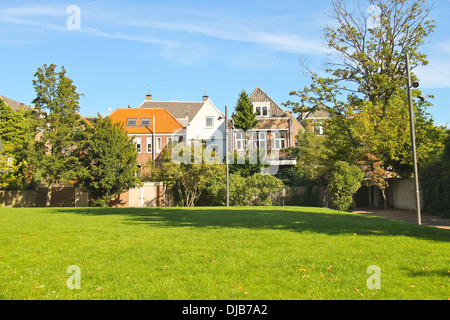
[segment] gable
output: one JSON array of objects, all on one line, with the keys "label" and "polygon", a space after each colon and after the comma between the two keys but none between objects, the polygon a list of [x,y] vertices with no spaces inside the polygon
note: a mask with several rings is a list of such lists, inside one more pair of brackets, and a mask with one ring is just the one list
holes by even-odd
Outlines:
[{"label": "gable", "polygon": [[24,108],[28,109],[32,109],[32,107],[28,106],[23,103],[21,103],[3,96],[1,95],[0,94],[0,99],[1,99],[10,107],[15,111],[19,111],[19,110]]},{"label": "gable", "polygon": [[278,106],[265,92],[258,87],[252,93],[249,98],[253,103],[262,102],[260,103],[267,102],[268,102],[270,106],[270,112],[271,116],[285,116],[285,111]]}]

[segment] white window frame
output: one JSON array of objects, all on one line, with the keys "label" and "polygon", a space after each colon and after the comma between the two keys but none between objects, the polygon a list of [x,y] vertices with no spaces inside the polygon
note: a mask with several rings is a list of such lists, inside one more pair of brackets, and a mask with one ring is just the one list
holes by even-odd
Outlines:
[{"label": "white window frame", "polygon": [[142,152],[142,137],[133,137],[132,139],[136,146],[136,149],[139,154]]},{"label": "white window frame", "polygon": [[[274,132],[274,150],[280,150],[284,148],[286,148],[286,141],[287,135],[285,131]],[[280,137],[283,133],[284,137]],[[284,145],[284,146],[281,145],[282,141]]]},{"label": "white window frame", "polygon": [[162,149],[162,137],[156,137],[156,153],[161,153]]},{"label": "white window frame", "polygon": [[[261,117],[268,117],[269,115],[269,107],[264,105],[258,105],[256,106],[255,107],[255,112],[256,116]],[[264,109],[266,112],[266,114],[264,114]]]},{"label": "white window frame", "polygon": [[[205,128],[214,128],[214,117],[212,116],[205,116]],[[211,119],[211,124],[210,127],[207,123],[208,118],[209,119]]]},{"label": "white window frame", "polygon": [[267,149],[267,133],[265,132],[260,132],[262,131],[258,132],[258,148],[261,149]]},{"label": "white window frame", "polygon": [[235,132],[235,146],[237,151],[244,151],[245,149],[245,133],[240,131],[236,131],[238,132]]},{"label": "white window frame", "polygon": [[148,154],[152,154],[153,150],[153,137],[147,137],[146,145],[147,145],[146,151]]},{"label": "white window frame", "polygon": [[167,142],[166,147],[170,147],[178,144],[179,142],[179,136],[174,136],[170,137],[167,137]]}]

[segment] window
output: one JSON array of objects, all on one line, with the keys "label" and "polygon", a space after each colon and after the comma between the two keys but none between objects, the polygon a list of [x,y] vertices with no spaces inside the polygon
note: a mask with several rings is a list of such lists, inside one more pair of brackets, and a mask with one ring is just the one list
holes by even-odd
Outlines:
[{"label": "window", "polygon": [[219,143],[213,135],[209,141],[208,145],[210,150],[215,152],[219,151],[218,150]]},{"label": "window", "polygon": [[167,140],[167,147],[171,147],[174,146],[178,144],[179,140],[178,136],[173,136],[175,137],[168,137]]},{"label": "window", "polygon": [[286,133],[284,132],[275,132],[275,150],[279,150],[285,148],[286,146]]},{"label": "window", "polygon": [[253,148],[266,149],[267,149],[267,145],[266,132],[253,132],[252,135],[252,144]]},{"label": "window", "polygon": [[323,127],[321,124],[317,123],[315,124],[314,125],[314,132],[318,134],[318,135],[322,135],[324,134]]},{"label": "window", "polygon": [[133,138],[135,145],[136,143],[136,148],[139,154],[140,153],[141,153],[142,138],[140,137],[134,137],[134,140]]},{"label": "window", "polygon": [[152,151],[152,137],[147,137],[147,153],[150,153],[151,155]]},{"label": "window", "polygon": [[138,162],[137,168],[138,168],[136,173],[135,171],[135,177],[140,177],[142,172],[142,165],[143,164],[139,163]]},{"label": "window", "polygon": [[213,128],[213,117],[205,117],[205,128]]},{"label": "window", "polygon": [[244,150],[245,146],[245,137],[243,132],[236,132],[235,134],[236,146],[236,150],[240,151]]},{"label": "window", "polygon": [[157,137],[156,140],[156,153],[160,153],[162,149],[162,137]]},{"label": "window", "polygon": [[130,127],[132,126],[136,126],[137,124],[137,119],[135,118],[130,118],[126,120],[128,121],[127,122],[126,126]]},{"label": "window", "polygon": [[150,119],[146,118],[148,119],[141,119],[140,125],[143,126],[150,126]]},{"label": "window", "polygon": [[256,106],[255,109],[256,116],[268,116],[268,107],[266,106]]}]

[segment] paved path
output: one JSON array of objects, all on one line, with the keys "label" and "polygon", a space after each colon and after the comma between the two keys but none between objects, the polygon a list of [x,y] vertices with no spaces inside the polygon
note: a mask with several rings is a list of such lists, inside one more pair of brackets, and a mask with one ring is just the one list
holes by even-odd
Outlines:
[{"label": "paved path", "polygon": [[[368,208],[370,209],[357,209],[352,212],[363,214],[376,216],[413,223],[417,224],[417,215],[415,211],[405,210],[390,210],[392,209],[384,210],[380,210],[374,209]],[[423,225],[445,229],[450,230],[450,219],[445,219],[438,216],[433,216],[422,214],[421,215],[422,226]]]}]

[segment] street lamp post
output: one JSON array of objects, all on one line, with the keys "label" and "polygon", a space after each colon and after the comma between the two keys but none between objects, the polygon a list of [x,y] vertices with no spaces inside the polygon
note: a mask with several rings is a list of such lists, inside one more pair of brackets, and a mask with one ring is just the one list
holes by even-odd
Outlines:
[{"label": "street lamp post", "polygon": [[225,149],[226,169],[226,204],[228,208],[229,206],[229,163],[228,152],[229,154],[228,147],[229,149],[228,142],[229,138],[228,137],[228,129],[229,131],[228,124],[228,113],[227,106],[225,106]]},{"label": "street lamp post", "polygon": [[410,126],[411,136],[412,150],[414,173],[415,192],[416,200],[416,206],[417,220],[419,225],[421,225],[421,218],[420,197],[419,190],[418,171],[416,151],[415,131],[414,120],[414,115],[412,95],[411,88],[412,86],[416,87],[419,85],[415,83],[411,84],[410,66],[409,55],[410,54],[406,54],[406,59],[407,85],[408,97],[410,120]]}]

